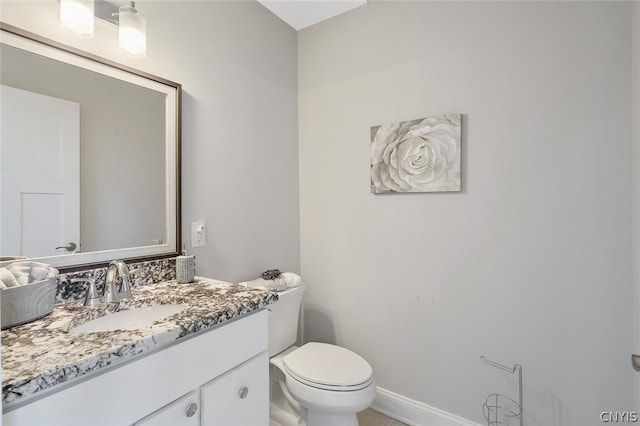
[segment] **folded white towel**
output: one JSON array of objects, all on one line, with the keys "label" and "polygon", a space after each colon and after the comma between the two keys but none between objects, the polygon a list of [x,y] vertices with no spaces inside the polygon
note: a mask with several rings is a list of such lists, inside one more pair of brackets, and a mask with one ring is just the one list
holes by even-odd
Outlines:
[{"label": "folded white towel", "polygon": [[238,283],[246,287],[259,288],[277,292],[286,290],[286,289],[299,286],[302,282],[300,276],[296,274],[288,272],[286,272],[274,279],[270,280],[266,280],[260,277],[254,280]]},{"label": "folded white towel", "polygon": [[0,281],[4,287],[3,286],[3,290],[5,288],[15,287],[20,285],[16,279],[13,273],[11,273],[8,269],[4,268],[0,268]]},{"label": "folded white towel", "polygon": [[31,261],[25,261],[21,262],[15,262],[10,264],[5,268],[0,268],[0,281],[4,284],[5,288],[14,287],[20,285],[24,285],[33,282],[51,278],[55,278],[59,274],[58,270],[47,264]]}]

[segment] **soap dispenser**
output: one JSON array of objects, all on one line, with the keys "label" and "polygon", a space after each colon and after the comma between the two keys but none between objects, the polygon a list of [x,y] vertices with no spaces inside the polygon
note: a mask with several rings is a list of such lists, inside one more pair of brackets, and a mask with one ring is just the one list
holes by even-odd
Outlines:
[{"label": "soap dispenser", "polygon": [[189,255],[184,247],[180,256],[176,257],[176,278],[178,283],[189,283],[193,282],[195,273],[195,255]]}]

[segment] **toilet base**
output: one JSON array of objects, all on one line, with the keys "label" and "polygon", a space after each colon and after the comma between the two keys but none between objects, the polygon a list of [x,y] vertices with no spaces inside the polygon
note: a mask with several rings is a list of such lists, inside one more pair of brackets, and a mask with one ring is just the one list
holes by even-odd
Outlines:
[{"label": "toilet base", "polygon": [[269,414],[270,420],[269,426],[307,426],[306,416],[299,415],[301,413],[295,413],[289,405],[288,410],[272,402],[271,401],[270,406]]},{"label": "toilet base", "polygon": [[307,421],[306,410],[302,407],[293,399],[284,386],[285,378],[281,371],[271,363],[269,369],[270,385],[270,389],[269,393],[270,397],[270,422],[269,426],[307,426]]},{"label": "toilet base", "polygon": [[349,414],[337,414],[318,411],[310,409],[308,412],[307,426],[324,426],[328,425],[335,426],[358,426],[358,421],[355,413]]}]

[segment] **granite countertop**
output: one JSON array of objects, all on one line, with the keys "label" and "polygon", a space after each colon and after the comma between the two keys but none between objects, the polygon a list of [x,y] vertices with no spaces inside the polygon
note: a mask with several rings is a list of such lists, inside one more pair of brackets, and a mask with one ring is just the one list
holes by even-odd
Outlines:
[{"label": "granite countertop", "polygon": [[[40,320],[2,331],[2,396],[3,408],[23,403],[35,394],[72,380],[130,360],[138,355],[148,353],[190,335],[224,323],[264,307],[278,299],[275,293],[210,279],[196,277],[195,282],[190,284],[179,284],[174,280],[133,288],[133,297],[117,303],[90,308],[84,307],[82,301],[56,305],[53,312]],[[76,325],[98,317],[123,310],[159,304],[188,304],[185,310],[153,323],[152,327],[138,329],[76,334],[65,331],[69,324]]]}]

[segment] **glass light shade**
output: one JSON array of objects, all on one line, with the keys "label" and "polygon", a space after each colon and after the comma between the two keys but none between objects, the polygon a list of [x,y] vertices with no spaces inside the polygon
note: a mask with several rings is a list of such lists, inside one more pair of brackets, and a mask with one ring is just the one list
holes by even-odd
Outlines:
[{"label": "glass light shade", "polygon": [[61,25],[63,29],[72,33],[77,36],[87,38],[93,37],[94,31],[94,0],[60,0],[60,17]]},{"label": "glass light shade", "polygon": [[131,56],[141,58],[146,56],[146,19],[145,15],[133,7],[127,6],[119,7],[119,44],[120,50]]}]

